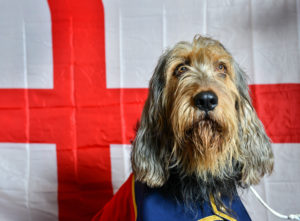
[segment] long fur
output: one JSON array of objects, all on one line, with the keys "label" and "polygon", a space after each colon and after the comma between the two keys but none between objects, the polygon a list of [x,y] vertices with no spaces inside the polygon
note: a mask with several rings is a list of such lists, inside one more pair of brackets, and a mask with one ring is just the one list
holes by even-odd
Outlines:
[{"label": "long fur", "polygon": [[[222,206],[221,196],[232,197],[236,192],[236,186],[248,187],[253,184],[257,184],[264,175],[272,172],[273,166],[273,155],[269,139],[266,134],[262,124],[258,118],[251,103],[245,74],[222,44],[215,40],[197,35],[192,43],[180,42],[161,56],[155,69],[149,85],[149,94],[143,110],[140,124],[134,141],[131,159],[133,171],[137,180],[146,184],[150,187],[161,187],[189,205],[197,204],[214,196],[217,206]],[[207,90],[212,90],[219,96],[219,103],[215,110],[210,112],[207,116],[196,108],[193,102],[193,97],[198,93]],[[220,57],[228,63],[228,75],[226,81],[214,74],[214,70],[211,66],[214,60]],[[181,62],[186,62],[189,67],[188,71],[179,77],[174,75],[175,67]]]}]

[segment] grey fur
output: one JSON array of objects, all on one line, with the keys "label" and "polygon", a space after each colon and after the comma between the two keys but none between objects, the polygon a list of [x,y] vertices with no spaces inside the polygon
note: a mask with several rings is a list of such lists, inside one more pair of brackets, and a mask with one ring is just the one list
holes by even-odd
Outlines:
[{"label": "grey fur", "polygon": [[261,177],[265,174],[271,173],[273,169],[273,153],[271,148],[271,144],[269,139],[265,132],[264,128],[261,122],[258,118],[255,110],[252,105],[248,87],[246,81],[247,77],[245,73],[239,66],[235,61],[233,66],[235,67],[237,87],[240,94],[240,135],[239,133],[240,141],[240,145],[241,157],[238,161],[243,165],[242,172],[242,177],[240,183],[244,186],[248,186],[254,184],[258,184]]},{"label": "grey fur", "polygon": [[164,76],[165,68],[169,52],[167,51],[161,56],[155,69],[149,85],[149,94],[144,107],[138,131],[133,144],[133,149],[131,157],[132,167],[137,180],[147,183],[148,186],[153,187],[162,186],[168,178],[169,172],[168,173],[167,157],[169,156],[167,138],[168,134],[165,133],[168,126],[164,105],[162,99],[163,90],[165,86],[165,78]]}]

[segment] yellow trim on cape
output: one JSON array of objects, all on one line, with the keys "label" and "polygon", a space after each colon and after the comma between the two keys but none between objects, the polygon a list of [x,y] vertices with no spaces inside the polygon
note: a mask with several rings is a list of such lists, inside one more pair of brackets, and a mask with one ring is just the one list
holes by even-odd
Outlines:
[{"label": "yellow trim on cape", "polygon": [[223,221],[223,218],[220,217],[215,215],[211,215],[211,216],[206,217],[199,220],[197,221]]},{"label": "yellow trim on cape", "polygon": [[220,211],[219,212],[215,204],[214,198],[211,196],[210,195],[210,200],[212,208],[214,213],[219,216],[230,221],[237,221],[237,220],[224,213]]},{"label": "yellow trim on cape", "polygon": [[135,194],[135,178],[133,174],[132,176],[132,197],[134,210],[135,216],[135,220],[137,220],[137,208]]}]

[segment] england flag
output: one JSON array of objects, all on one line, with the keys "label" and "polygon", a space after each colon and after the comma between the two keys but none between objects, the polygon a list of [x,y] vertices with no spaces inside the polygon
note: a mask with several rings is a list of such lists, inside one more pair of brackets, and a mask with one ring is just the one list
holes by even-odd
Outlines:
[{"label": "england flag", "polygon": [[[135,126],[140,117],[147,94],[148,83],[160,54],[167,48],[182,40],[191,41],[196,34],[213,37],[225,45],[249,76],[249,82],[254,106],[271,140],[275,158],[275,168],[273,174],[265,179],[255,188],[272,207],[283,213],[289,214],[300,210],[300,26],[300,2],[296,0],[243,0],[237,1],[225,0],[143,0],[87,0],[1,0],[0,5],[0,221],[45,221],[90,220],[109,200],[130,174],[130,144],[135,135]],[[264,208],[250,192],[242,191],[241,197],[252,219],[256,221],[278,220]]]}]

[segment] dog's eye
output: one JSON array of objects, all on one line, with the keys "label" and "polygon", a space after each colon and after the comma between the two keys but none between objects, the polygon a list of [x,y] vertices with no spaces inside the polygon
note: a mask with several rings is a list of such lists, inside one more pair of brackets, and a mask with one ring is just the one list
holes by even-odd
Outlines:
[{"label": "dog's eye", "polygon": [[220,72],[226,73],[227,72],[227,68],[225,64],[221,63],[220,62],[217,66],[217,71]]},{"label": "dog's eye", "polygon": [[175,77],[176,76],[179,76],[186,72],[188,69],[188,68],[185,64],[181,64],[177,66],[174,72]]},{"label": "dog's eye", "polygon": [[227,74],[227,68],[225,64],[223,63],[219,63],[216,68],[216,72],[217,71],[219,76],[223,78],[226,78]]}]

